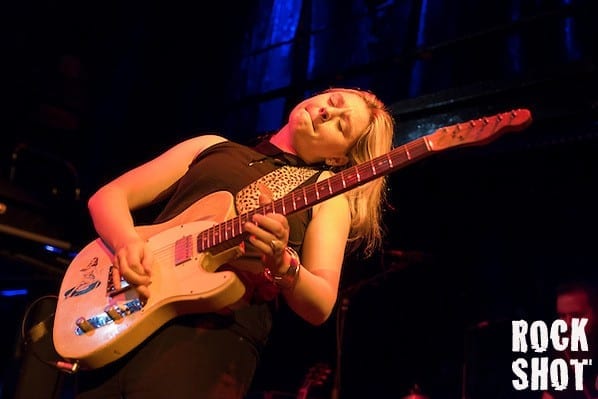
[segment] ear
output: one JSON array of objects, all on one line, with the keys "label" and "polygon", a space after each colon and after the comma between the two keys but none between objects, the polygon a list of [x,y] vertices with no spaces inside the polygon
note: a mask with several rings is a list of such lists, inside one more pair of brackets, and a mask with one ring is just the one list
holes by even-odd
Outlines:
[{"label": "ear", "polygon": [[349,161],[348,157],[343,155],[343,156],[327,158],[325,161],[326,164],[334,167],[346,165]]}]

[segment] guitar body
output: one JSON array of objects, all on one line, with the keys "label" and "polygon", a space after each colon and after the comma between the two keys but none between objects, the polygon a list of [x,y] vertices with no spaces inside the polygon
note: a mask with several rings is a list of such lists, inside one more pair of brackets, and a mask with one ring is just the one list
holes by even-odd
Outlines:
[{"label": "guitar body", "polygon": [[53,337],[56,351],[66,359],[78,362],[82,368],[98,368],[121,357],[138,345],[167,321],[184,314],[220,311],[234,304],[245,294],[245,287],[233,271],[217,271],[219,266],[240,256],[242,252],[239,247],[234,247],[215,255],[197,252],[194,240],[198,233],[227,218],[234,211],[231,194],[223,192],[218,192],[201,199],[175,218],[161,224],[138,227],[138,231],[146,239],[155,256],[149,299],[144,303],[133,286],[117,288],[121,283],[113,264],[113,253],[99,238],[85,246],[73,260],[67,269],[61,285],[54,322]]}]

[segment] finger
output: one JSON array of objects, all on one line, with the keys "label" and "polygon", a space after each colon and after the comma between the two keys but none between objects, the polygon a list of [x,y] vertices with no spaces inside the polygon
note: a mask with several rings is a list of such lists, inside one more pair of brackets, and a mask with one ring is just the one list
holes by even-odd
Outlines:
[{"label": "finger", "polygon": [[146,275],[151,278],[152,273],[152,269],[154,261],[153,251],[145,249],[147,250],[144,250],[143,255],[141,261],[141,265],[143,269],[145,275]]},{"label": "finger", "polygon": [[259,201],[260,205],[263,205],[272,202],[273,198],[273,195],[271,191],[267,186],[262,183],[258,183],[258,189],[260,193],[259,197]]},{"label": "finger", "polygon": [[286,244],[282,242],[283,241],[277,239],[273,239],[268,243],[270,248],[272,251],[273,255],[277,255],[281,254],[284,249],[286,245]]},{"label": "finger", "polygon": [[121,273],[119,267],[118,267],[116,259],[113,263],[114,266],[111,271],[112,275],[113,284],[116,290],[118,290],[122,287],[121,280]]},{"label": "finger", "polygon": [[249,242],[260,251],[265,254],[272,256],[276,256],[280,255],[286,246],[288,240],[286,236],[279,238],[275,235],[262,229],[256,228],[253,226],[249,225],[246,230],[246,231],[254,233],[248,236]]},{"label": "finger", "polygon": [[254,222],[247,222],[244,226],[245,232],[249,233],[250,237],[250,242],[252,242],[251,239],[252,238],[256,240],[260,240],[265,242],[270,240],[275,237],[268,230],[263,228],[268,226],[261,226]]},{"label": "finger", "polygon": [[129,266],[129,269],[139,276],[149,276],[148,270],[151,270],[151,265],[150,263],[152,258],[150,252],[151,251],[144,251],[144,248],[137,248],[128,252],[126,257],[126,261]]},{"label": "finger", "polygon": [[[263,215],[257,214],[253,216],[254,223],[260,228],[275,237],[272,238],[282,239],[286,240],[288,233],[288,223],[283,215],[271,214]],[[263,239],[266,240],[270,237],[267,236],[262,236]]]},{"label": "finger", "polygon": [[147,285],[151,283],[151,280],[149,276],[140,274],[137,272],[130,269],[129,268],[129,272],[123,273],[123,276],[128,283],[135,285]]},{"label": "finger", "polygon": [[279,241],[274,247],[271,245],[270,241],[277,241],[275,240],[271,240],[267,242],[263,240],[261,240],[254,236],[250,236],[248,239],[250,243],[259,251],[265,256],[271,258],[275,260],[279,260],[283,253],[284,249],[286,245]]},{"label": "finger", "polygon": [[149,276],[145,272],[142,266],[138,264],[133,264],[128,261],[125,256],[120,255],[115,258],[115,264],[118,268],[122,277],[128,282],[135,285],[144,284],[149,284],[151,280]]},{"label": "finger", "polygon": [[139,285],[134,288],[138,291],[138,292],[140,296],[144,299],[148,299],[150,296],[150,290],[148,285]]},{"label": "finger", "polygon": [[265,242],[266,241],[261,240],[255,236],[251,235],[248,240],[256,249],[265,254],[270,253],[270,250],[271,251],[269,247]]}]

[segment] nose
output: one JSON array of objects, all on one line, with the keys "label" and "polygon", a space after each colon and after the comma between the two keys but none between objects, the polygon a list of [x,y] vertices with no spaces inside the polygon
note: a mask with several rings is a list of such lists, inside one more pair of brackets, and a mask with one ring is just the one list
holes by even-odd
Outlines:
[{"label": "nose", "polygon": [[326,121],[330,119],[330,114],[329,110],[325,107],[321,107],[323,108],[320,108],[318,114],[320,118],[322,121]]},{"label": "nose", "polygon": [[318,112],[320,119],[324,122],[341,115],[349,111],[349,108],[326,107],[321,107]]}]

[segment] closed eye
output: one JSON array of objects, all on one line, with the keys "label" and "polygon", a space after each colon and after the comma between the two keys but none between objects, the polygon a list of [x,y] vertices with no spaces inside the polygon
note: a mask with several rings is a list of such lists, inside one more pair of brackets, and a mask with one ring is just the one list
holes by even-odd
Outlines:
[{"label": "closed eye", "polygon": [[[344,99],[341,93],[332,93],[329,98],[329,101],[328,101],[330,105],[336,108],[343,108],[344,104],[345,104]],[[343,124],[343,118],[345,122],[345,124],[348,123],[348,118],[344,113],[339,120],[337,126],[338,130],[344,133],[345,130]]]},{"label": "closed eye", "polygon": [[335,107],[342,108],[344,105],[344,99],[340,93],[334,93],[330,95],[329,100],[330,105],[334,106]]}]

